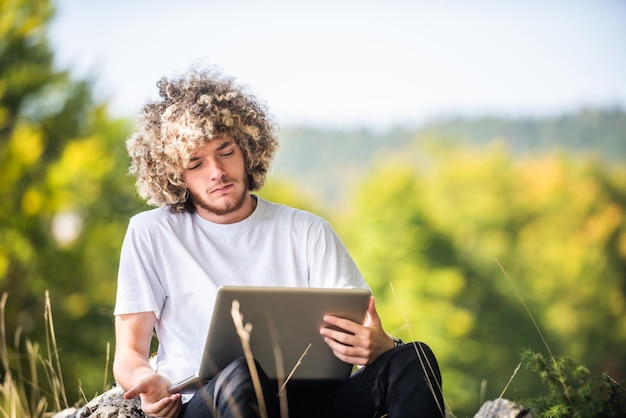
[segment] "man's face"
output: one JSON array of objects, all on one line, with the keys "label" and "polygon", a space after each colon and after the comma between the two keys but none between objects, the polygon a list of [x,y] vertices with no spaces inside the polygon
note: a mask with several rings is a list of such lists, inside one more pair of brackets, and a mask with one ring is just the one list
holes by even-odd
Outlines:
[{"label": "man's face", "polygon": [[244,158],[241,150],[230,134],[224,134],[219,137],[212,139],[195,151],[183,171],[183,179],[188,186],[191,198],[199,215],[212,222],[224,224],[237,222],[244,219],[250,215],[254,209],[255,201],[249,193],[248,188],[248,178],[246,174]]}]

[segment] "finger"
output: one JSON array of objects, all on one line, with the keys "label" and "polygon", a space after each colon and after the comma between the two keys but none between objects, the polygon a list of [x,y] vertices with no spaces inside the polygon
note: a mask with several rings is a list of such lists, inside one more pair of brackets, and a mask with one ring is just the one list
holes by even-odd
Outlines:
[{"label": "finger", "polygon": [[371,348],[375,331],[377,331],[373,328],[368,328],[357,324],[353,333],[348,333],[343,331],[330,328],[323,328],[320,330],[320,334],[333,339],[345,345],[364,348],[367,349]]},{"label": "finger", "polygon": [[177,404],[174,404],[168,413],[163,415],[164,418],[173,418],[177,417],[180,411],[180,403],[175,403]]},{"label": "finger", "polygon": [[381,325],[381,321],[376,309],[375,304],[375,298],[371,297],[369,302],[366,316],[365,320],[363,324],[366,327],[378,326]]},{"label": "finger", "polygon": [[168,406],[170,399],[166,397],[158,401],[153,403],[143,402],[142,407],[143,411],[147,413],[148,415],[158,417],[166,415],[166,411],[169,410]]},{"label": "finger", "polygon": [[169,418],[173,418],[177,417],[180,411],[182,404],[180,397],[179,395],[178,398],[173,402],[172,407],[169,413],[170,414],[165,417]]},{"label": "finger", "polygon": [[162,407],[157,409],[157,415],[166,418],[175,416],[174,412],[178,409],[178,401],[170,398],[165,398],[154,405],[156,406],[158,405]]},{"label": "finger", "polygon": [[133,399],[137,397],[141,394],[145,392],[147,388],[145,381],[140,381],[139,383],[132,387],[127,391],[124,394],[124,398],[127,399]]},{"label": "finger", "polygon": [[345,345],[355,345],[356,339],[352,333],[347,333],[339,330],[328,328],[320,328],[320,334],[325,337],[332,339]]},{"label": "finger", "polygon": [[361,353],[362,350],[347,346],[341,344],[330,338],[325,339],[326,344],[330,347],[336,357],[342,361],[350,364],[363,365],[367,363],[367,357],[363,356]]},{"label": "finger", "polygon": [[335,327],[351,333],[356,333],[361,326],[361,325],[347,319],[329,315],[323,317],[324,322]]},{"label": "finger", "polygon": [[330,347],[332,351],[343,356],[349,356],[349,357],[358,355],[359,349],[349,345],[347,345],[327,336],[324,340],[329,347]]},{"label": "finger", "polygon": [[367,313],[371,320],[375,321],[373,322],[378,322],[379,318],[375,306],[375,298],[371,296],[369,302],[368,306]]}]

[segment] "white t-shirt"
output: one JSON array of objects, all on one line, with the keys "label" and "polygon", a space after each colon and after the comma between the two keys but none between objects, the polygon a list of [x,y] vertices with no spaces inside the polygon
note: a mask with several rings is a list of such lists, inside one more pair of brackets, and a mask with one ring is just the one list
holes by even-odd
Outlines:
[{"label": "white t-shirt", "polygon": [[269,202],[257,197],[257,207],[249,217],[240,222],[232,224],[215,224],[191,213],[173,213],[166,207],[143,212],[131,218],[121,251],[115,315],[153,311],[157,318],[156,330],[159,343],[157,358],[157,371],[174,382],[194,374],[199,366],[218,287],[222,285],[243,285],[305,287],[367,287],[359,270],[331,226],[323,219],[308,212]]}]

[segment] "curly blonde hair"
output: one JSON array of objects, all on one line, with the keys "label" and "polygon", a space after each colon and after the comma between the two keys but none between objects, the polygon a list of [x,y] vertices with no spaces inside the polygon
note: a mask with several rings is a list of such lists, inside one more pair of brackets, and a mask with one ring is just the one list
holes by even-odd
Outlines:
[{"label": "curly blonde hair", "polygon": [[187,74],[175,79],[163,78],[157,83],[160,99],[149,102],[144,106],[140,119],[140,128],[125,143],[132,161],[128,172],[137,177],[136,186],[139,194],[150,204],[156,206],[170,205],[173,211],[194,210],[189,201],[188,188],[183,180],[183,169],[196,149],[212,139],[226,133],[231,134],[243,152],[250,191],[258,190],[263,186],[272,160],[278,147],[275,125],[264,104],[231,78],[223,76],[217,69],[196,70],[192,67]]}]

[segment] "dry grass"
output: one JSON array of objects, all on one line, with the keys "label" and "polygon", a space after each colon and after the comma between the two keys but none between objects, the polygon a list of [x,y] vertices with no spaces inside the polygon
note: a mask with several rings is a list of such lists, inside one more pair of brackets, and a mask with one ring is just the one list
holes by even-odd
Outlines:
[{"label": "dry grass", "polygon": [[[244,353],[251,375],[262,418],[266,418],[268,416],[266,407],[256,365],[250,345],[250,339],[252,328],[252,324],[248,323],[244,324],[239,302],[235,299],[232,304],[231,313],[236,330],[241,342]],[[288,375],[286,377],[283,361],[282,352],[279,344],[277,340],[277,333],[272,320],[268,318],[269,327],[276,367],[278,388],[279,409],[281,418],[288,418],[288,404],[286,390],[286,386],[296,370],[300,366],[310,347],[312,346],[310,342]]]},{"label": "dry grass", "polygon": [[[8,296],[5,292],[0,300],[0,361],[4,374],[0,382],[0,418],[47,418],[53,415],[49,410],[59,411],[68,407],[66,392],[63,380],[49,296],[46,291],[45,300],[45,308],[46,342],[45,353],[41,354],[40,345],[27,339],[22,343],[20,329],[15,333],[13,347],[8,346],[5,324],[5,308]],[[238,303],[234,302],[232,307],[231,314],[239,335],[247,362],[250,369],[262,417],[267,418],[267,410],[253,356],[249,343],[252,324],[244,324]],[[288,418],[287,398],[284,387],[307,353],[308,347],[289,374],[285,373],[279,344],[274,343],[274,351],[277,367],[279,402],[281,418]],[[537,323],[503,267],[498,263],[509,283],[522,303],[544,343],[553,361],[554,357]],[[428,369],[432,374],[433,368],[431,364],[422,360],[426,358],[419,344],[413,343],[425,375],[429,376]],[[444,405],[438,405],[441,411],[445,411],[446,417],[455,417],[444,398]],[[499,398],[502,398],[519,370],[521,363],[513,373]],[[443,392],[438,382],[428,382],[435,399],[435,390]],[[412,340],[409,322],[405,315],[405,325]],[[107,368],[105,367],[104,380],[106,386]],[[44,381],[39,379],[43,373]],[[391,285],[392,291],[395,297],[395,291]],[[109,361],[107,349],[107,365]],[[400,307],[400,312],[406,312]]]},{"label": "dry grass", "polygon": [[[396,304],[400,309],[398,309],[402,312],[404,319],[404,326],[409,334],[414,348],[418,357],[423,373],[427,380],[428,385],[439,410],[443,415],[454,416],[451,410],[447,412],[445,404],[447,404],[444,393],[441,386],[438,381],[432,382],[429,377],[435,375],[433,368],[423,350],[421,344],[414,342],[416,341],[411,332],[410,323],[406,314],[406,310],[402,309],[398,299],[392,282],[390,285]],[[436,390],[441,393],[444,401],[444,405],[440,405]],[[427,363],[423,363],[425,359]]]},{"label": "dry grass", "polygon": [[249,368],[259,407],[261,418],[268,418],[267,410],[258,372],[250,346],[250,336],[252,329],[252,324],[248,323],[244,325],[243,322],[243,316],[240,311],[239,306],[239,302],[235,300],[232,304],[231,314],[238,334],[241,341],[245,357]]},{"label": "dry grass", "polygon": [[[48,292],[45,293],[45,305],[46,343],[45,353],[41,355],[39,344],[26,339],[22,348],[21,330],[17,330],[14,336],[14,343],[11,348],[7,342],[7,334],[5,324],[5,310],[8,294],[4,293],[0,301],[0,362],[4,373],[0,382],[0,416],[6,418],[42,418],[51,417],[53,413],[47,412],[49,408],[58,411],[68,407],[67,399],[61,371],[60,360],[57,348],[51,306]],[[45,380],[40,381],[40,372],[45,376]]]},{"label": "dry grass", "polygon": [[[557,361],[551,349],[538,324],[523,298],[505,269],[497,259],[496,264],[498,265],[526,312],[533,324],[545,347],[555,368],[556,371],[559,375],[560,380],[562,384],[563,393],[572,407],[575,408],[569,394],[569,387],[565,384],[566,380],[561,374],[560,369],[557,364]],[[507,386],[507,388],[519,369],[521,365],[517,367]],[[500,397],[501,399],[505,392],[503,391]]]}]

